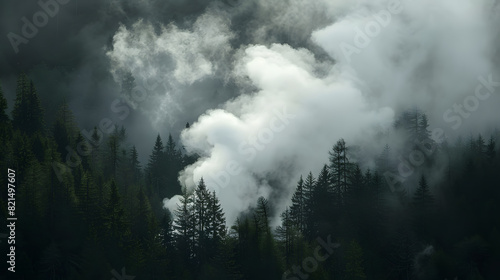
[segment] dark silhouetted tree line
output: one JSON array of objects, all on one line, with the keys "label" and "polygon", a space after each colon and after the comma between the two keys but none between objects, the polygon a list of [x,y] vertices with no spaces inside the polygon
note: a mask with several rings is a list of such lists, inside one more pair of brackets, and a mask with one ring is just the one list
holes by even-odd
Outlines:
[{"label": "dark silhouetted tree line", "polygon": [[[62,104],[54,124],[46,124],[35,86],[25,74],[18,77],[15,101],[11,116],[7,111],[7,103],[0,86],[0,164],[3,171],[11,168],[16,170],[16,277],[20,279],[112,279],[112,269],[121,272],[122,267],[137,279],[447,279],[498,279],[500,258],[500,173],[500,157],[498,153],[498,132],[486,137],[477,135],[453,144],[432,142],[426,115],[417,109],[406,112],[396,121],[394,131],[404,142],[402,147],[385,146],[374,161],[364,162],[343,139],[336,141],[329,153],[329,160],[322,168],[300,176],[288,205],[281,214],[273,202],[262,197],[232,225],[226,225],[225,215],[217,196],[201,178],[194,190],[182,189],[177,179],[180,171],[196,160],[195,156],[185,155],[170,134],[165,143],[159,135],[151,140],[152,150],[147,163],[141,163],[136,149],[128,140],[125,128],[116,126],[110,134],[104,134],[95,127],[89,139],[80,133],[68,104]],[[432,153],[425,153],[424,163],[415,167],[412,175],[404,180],[398,174],[398,154],[410,153],[419,147],[415,140],[433,144],[435,148]],[[163,198],[181,195],[177,209],[172,213],[163,207]],[[7,217],[7,191],[0,194],[0,213],[3,220]],[[4,268],[0,273],[1,280],[11,276]],[[2,240],[0,250],[6,253],[8,244]],[[273,218],[279,216],[282,222],[276,228]],[[7,185],[7,176],[0,176],[1,185]]]}]

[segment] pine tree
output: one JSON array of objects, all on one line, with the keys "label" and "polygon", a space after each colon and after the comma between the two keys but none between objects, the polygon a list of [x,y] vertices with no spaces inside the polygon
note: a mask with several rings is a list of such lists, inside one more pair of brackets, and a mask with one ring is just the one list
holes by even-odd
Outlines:
[{"label": "pine tree", "polygon": [[330,234],[332,230],[331,226],[337,222],[339,211],[337,202],[334,198],[336,194],[332,194],[329,187],[331,180],[327,165],[325,163],[317,179],[312,192],[311,197],[314,203],[311,209],[313,222],[311,223],[315,226],[311,229],[314,236],[324,236]]},{"label": "pine tree", "polygon": [[263,197],[262,196],[258,198],[256,210],[256,221],[257,227],[268,235],[270,234],[269,220],[270,218],[270,210],[269,201]]},{"label": "pine tree", "polygon": [[160,224],[160,242],[162,246],[166,249],[167,253],[167,254],[171,256],[171,250],[174,244],[173,239],[173,223],[171,213],[167,208],[166,210]]},{"label": "pine tree", "polygon": [[115,126],[114,132],[110,136],[107,143],[108,152],[107,155],[107,165],[109,169],[113,179],[116,180],[117,178],[117,173],[118,167],[121,161],[120,150],[121,144],[125,137],[125,130],[118,130]]},{"label": "pine tree", "polygon": [[218,198],[216,195],[215,191],[211,193],[209,201],[208,210],[209,224],[208,228],[209,236],[214,242],[212,243],[216,244],[220,243],[226,234],[226,227],[224,213]]},{"label": "pine tree", "polygon": [[495,139],[491,136],[487,146],[486,149],[486,155],[489,160],[493,160],[495,158],[496,152],[496,144]]},{"label": "pine tree", "polygon": [[113,179],[110,184],[110,191],[109,198],[105,207],[104,220],[107,236],[119,244],[121,243],[126,232],[127,228],[125,217],[124,210],[121,203],[121,199],[118,193],[118,189]]},{"label": "pine tree", "polygon": [[295,191],[292,197],[292,205],[290,209],[290,218],[293,222],[299,231],[304,232],[306,225],[306,195],[304,189],[304,183],[301,175],[299,180]]},{"label": "pine tree", "polygon": [[304,212],[305,218],[304,222],[305,224],[305,228],[303,233],[307,240],[312,240],[317,237],[314,236],[315,220],[314,214],[312,210],[316,207],[316,203],[313,197],[313,191],[316,184],[316,180],[310,171],[304,183],[304,194],[305,214]]},{"label": "pine tree", "polygon": [[132,228],[132,232],[137,239],[144,244],[148,243],[152,239],[153,227],[152,222],[153,216],[151,211],[151,207],[148,199],[141,186],[137,195],[137,200],[138,204],[135,212],[134,223]]},{"label": "pine tree", "polygon": [[329,154],[330,156],[329,160],[330,162],[329,167],[332,181],[331,182],[331,187],[333,188],[333,192],[337,194],[342,204],[343,202],[344,196],[347,192],[349,187],[349,180],[351,169],[351,165],[348,158],[347,153],[348,149],[344,140],[340,139],[334,146]]},{"label": "pine tree", "polygon": [[429,140],[431,135],[429,130],[429,126],[428,119],[426,114],[422,114],[419,121],[418,136],[418,140],[420,141],[424,141]]},{"label": "pine tree", "polygon": [[132,179],[134,183],[138,183],[141,177],[141,167],[140,163],[138,159],[138,153],[136,149],[135,145],[131,148],[130,153],[130,162],[132,175]]},{"label": "pine tree", "polygon": [[7,114],[6,111],[8,107],[7,101],[4,96],[1,85],[0,83],[0,126],[2,126],[7,123],[10,122],[10,119]]},{"label": "pine tree", "polygon": [[485,153],[486,155],[487,147],[485,141],[481,134],[479,134],[476,141],[475,146],[475,152],[476,152],[478,156],[482,157]]},{"label": "pine tree", "polygon": [[178,176],[179,172],[184,168],[182,164],[183,158],[182,153],[178,150],[174,141],[170,133],[168,139],[164,152],[164,161],[163,165],[166,167],[165,174],[165,179],[166,183],[160,194],[161,197],[170,197],[176,194],[178,194],[181,189],[181,187],[178,181]]},{"label": "pine tree", "polygon": [[388,171],[392,171],[391,163],[390,158],[390,148],[388,144],[386,144],[383,151],[377,159],[376,163],[377,165],[377,169],[379,172],[379,173],[383,174]]},{"label": "pine tree", "polygon": [[193,200],[192,196],[185,190],[183,191],[183,195],[180,199],[180,203],[174,213],[176,218],[175,218],[173,226],[175,232],[174,237],[176,245],[177,250],[181,256],[181,261],[186,265],[190,264],[194,253],[193,247],[195,232],[195,223],[192,204]]},{"label": "pine tree", "polygon": [[427,209],[432,206],[433,202],[433,199],[426,180],[425,176],[422,175],[419,181],[419,186],[416,191],[413,198],[414,205],[419,208],[422,208]]},{"label": "pine tree", "polygon": [[151,190],[149,191],[150,195],[159,196],[159,191],[161,188],[163,173],[162,167],[163,159],[163,143],[159,134],[158,134],[151,154],[146,168],[148,182],[147,183],[151,186]]},{"label": "pine tree", "polygon": [[205,260],[207,255],[208,239],[209,234],[208,229],[210,225],[209,207],[210,201],[210,194],[204,182],[202,177],[195,191],[194,198],[194,220],[196,223],[196,227],[195,231],[196,239],[197,254],[200,260],[203,261]]},{"label": "pine tree", "polygon": [[292,263],[294,251],[295,227],[291,217],[291,210],[287,207],[284,212],[280,216],[282,221],[281,225],[277,227],[276,231],[276,235],[278,239],[282,245],[283,251],[285,255],[285,262],[288,267]]},{"label": "pine tree", "polygon": [[352,240],[346,253],[346,278],[344,279],[351,280],[361,280],[367,278],[364,271],[363,262],[363,255],[362,248],[356,240]]},{"label": "pine tree", "polygon": [[37,92],[32,81],[31,82],[23,72],[19,77],[17,82],[16,97],[13,112],[13,127],[31,135],[36,132],[43,132],[43,112]]}]

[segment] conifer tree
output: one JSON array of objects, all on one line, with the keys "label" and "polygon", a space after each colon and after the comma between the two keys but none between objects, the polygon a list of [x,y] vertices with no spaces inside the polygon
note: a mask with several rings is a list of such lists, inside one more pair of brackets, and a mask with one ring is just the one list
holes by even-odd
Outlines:
[{"label": "conifer tree", "polygon": [[495,151],[496,144],[495,140],[492,135],[491,137],[486,148],[486,155],[489,160],[493,160],[494,159],[496,154],[496,149]]},{"label": "conifer tree", "polygon": [[208,227],[209,237],[212,239],[214,244],[217,244],[222,241],[226,234],[226,223],[223,210],[220,203],[218,198],[216,195],[215,191],[213,191],[210,196],[208,208],[209,225]]},{"label": "conifer tree", "polygon": [[158,134],[151,154],[148,162],[146,170],[147,174],[147,183],[151,186],[150,195],[154,194],[155,196],[159,196],[159,191],[161,188],[163,176],[162,164],[163,162],[163,143],[159,134]]},{"label": "conifer tree", "polygon": [[263,197],[262,196],[258,198],[256,210],[256,215],[257,227],[268,235],[270,234],[269,220],[270,218],[270,210],[269,201]]},{"label": "conifer tree", "polygon": [[125,217],[124,210],[122,206],[121,199],[116,184],[113,179],[110,184],[110,192],[107,204],[105,207],[104,222],[108,237],[118,243],[122,242],[123,236],[125,235],[127,228]]},{"label": "conifer tree", "polygon": [[209,206],[210,202],[210,194],[204,182],[203,178],[201,178],[197,187],[194,194],[194,220],[196,223],[195,233],[196,239],[197,254],[201,261],[205,260],[207,254],[208,240],[208,234],[209,236],[208,228],[210,224]]},{"label": "conifer tree", "polygon": [[8,122],[10,122],[10,119],[7,114],[6,111],[8,107],[7,101],[4,96],[2,88],[0,83],[0,126],[2,126]]},{"label": "conifer tree", "polygon": [[339,198],[341,203],[343,203],[344,196],[347,192],[349,187],[349,180],[351,169],[351,165],[348,158],[347,153],[348,149],[344,140],[345,139],[340,139],[334,146],[329,154],[330,156],[329,160],[330,164],[329,165],[331,177],[331,187],[333,188],[333,192],[336,193]]},{"label": "conifer tree", "polygon": [[180,199],[180,203],[174,213],[175,214],[175,218],[173,226],[175,232],[174,237],[177,249],[181,257],[182,262],[186,265],[190,263],[193,256],[193,249],[195,233],[195,229],[196,223],[194,219],[193,208],[192,204],[193,200],[192,196],[184,188],[183,195]]},{"label": "conifer tree", "polygon": [[43,133],[43,112],[37,92],[33,83],[23,72],[18,78],[17,85],[15,102],[13,112],[13,125],[15,129],[18,129],[30,135],[36,132],[39,132]]},{"label": "conifer tree", "polygon": [[362,248],[356,240],[352,240],[349,245],[349,247],[346,253],[346,261],[347,259],[346,268],[346,279],[351,280],[361,280],[367,278],[364,271],[363,262],[363,255]]},{"label": "conifer tree", "polygon": [[306,237],[307,240],[311,240],[316,237],[314,235],[315,221],[314,212],[312,211],[316,206],[316,202],[313,197],[313,193],[316,183],[316,181],[311,171],[309,173],[304,183],[305,209],[305,228],[303,233]]},{"label": "conifer tree", "polygon": [[304,183],[301,175],[299,180],[295,191],[292,197],[292,205],[290,209],[290,218],[293,222],[299,231],[304,232],[306,225],[306,218],[307,220],[306,211],[306,195],[304,189]]},{"label": "conifer tree", "polygon": [[413,201],[415,206],[419,208],[427,209],[432,206],[433,200],[433,198],[427,183],[426,177],[422,175],[419,182],[419,186],[416,191],[414,195]]},{"label": "conifer tree", "polygon": [[132,175],[132,179],[134,183],[138,183],[141,177],[141,167],[140,163],[138,159],[138,153],[136,149],[135,145],[131,148],[130,153],[130,162]]}]

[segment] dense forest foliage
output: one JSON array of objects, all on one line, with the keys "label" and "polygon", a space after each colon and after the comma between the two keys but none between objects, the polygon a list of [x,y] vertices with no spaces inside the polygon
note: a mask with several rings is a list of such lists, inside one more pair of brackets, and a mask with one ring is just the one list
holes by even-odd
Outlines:
[{"label": "dense forest foliage", "polygon": [[[333,139],[329,162],[321,169],[303,175],[297,183],[289,205],[283,213],[276,213],[272,201],[261,198],[233,224],[226,224],[223,210],[217,196],[202,179],[193,193],[183,191],[177,179],[179,171],[196,161],[196,155],[186,155],[170,135],[165,144],[160,136],[151,140],[152,151],[148,163],[140,163],[137,150],[128,142],[125,127],[115,127],[109,135],[96,128],[90,137],[81,134],[67,105],[60,107],[56,123],[44,124],[44,113],[35,86],[26,75],[21,74],[18,79],[15,102],[11,115],[7,111],[7,102],[0,88],[0,145],[1,185],[7,186],[7,168],[16,171],[15,194],[9,195],[3,186],[0,198],[0,211],[3,222],[9,216],[7,198],[15,196],[16,236],[16,274],[8,272],[5,260],[0,279],[163,279],[461,279],[498,279],[500,272],[500,158],[496,141],[500,134],[470,136],[455,143],[437,143],[431,138],[427,116],[416,109],[402,114],[393,129],[405,141],[398,147],[386,146],[372,165],[352,155],[350,145],[343,140]],[[162,199],[182,193],[181,202],[174,214],[163,208]],[[4,260],[9,245],[1,238],[0,249]],[[274,216],[281,216],[281,226],[270,226]],[[410,160],[397,159],[402,155]]]}]

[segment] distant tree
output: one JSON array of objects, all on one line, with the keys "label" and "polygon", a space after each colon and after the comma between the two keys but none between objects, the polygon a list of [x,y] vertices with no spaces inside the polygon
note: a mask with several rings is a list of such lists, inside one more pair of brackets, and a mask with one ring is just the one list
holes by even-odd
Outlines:
[{"label": "distant tree", "polygon": [[140,188],[137,194],[137,202],[138,202],[133,221],[132,228],[132,233],[144,245],[151,241],[153,237],[154,229],[153,216],[150,205],[149,201],[142,188]]},{"label": "distant tree", "polygon": [[484,139],[480,133],[477,138],[476,142],[474,146],[475,146],[475,151],[481,158],[487,151],[487,147]]},{"label": "distant tree", "polygon": [[418,134],[418,138],[416,138],[420,141],[423,141],[430,140],[431,134],[429,130],[429,124],[428,119],[426,114],[421,114],[420,120],[419,121]]},{"label": "distant tree", "polygon": [[52,133],[54,139],[57,144],[57,149],[60,154],[64,156],[68,154],[67,147],[73,147],[75,143],[75,138],[77,130],[73,115],[70,110],[66,102],[65,101],[60,108],[57,115],[56,120],[53,127]]},{"label": "distant tree", "polygon": [[329,166],[331,177],[331,184],[333,191],[337,194],[342,204],[343,202],[344,196],[348,190],[349,186],[349,180],[351,169],[351,165],[348,158],[347,153],[348,149],[344,140],[345,139],[340,139],[333,147],[331,152],[329,154]]},{"label": "distant tree", "polygon": [[159,196],[160,185],[162,185],[163,173],[162,167],[163,161],[163,151],[164,147],[160,135],[158,134],[151,154],[146,168],[147,178],[147,183],[151,186],[150,195]]},{"label": "distant tree", "polygon": [[496,144],[495,139],[491,136],[487,146],[486,149],[486,155],[489,160],[493,160],[495,158],[496,152],[496,148],[495,150]]},{"label": "distant tree", "polygon": [[377,159],[376,163],[377,165],[377,169],[379,173],[384,174],[385,172],[392,171],[390,156],[390,148],[388,144],[387,143],[384,147],[384,149]]},{"label": "distant tree", "polygon": [[271,216],[270,215],[270,210],[269,201],[263,197],[259,197],[257,203],[256,211],[257,223],[257,227],[268,235],[270,234],[269,220]]},{"label": "distant tree", "polygon": [[44,124],[43,112],[37,92],[33,83],[23,72],[18,78],[17,85],[15,102],[13,112],[13,127],[31,135],[36,132],[44,132],[43,128]]},{"label": "distant tree", "polygon": [[172,136],[169,134],[168,140],[164,150],[163,157],[164,162],[163,165],[165,168],[165,186],[161,190],[160,197],[172,197],[172,196],[180,193],[181,187],[178,178],[179,173],[183,168],[183,156],[181,152],[177,148]]},{"label": "distant tree", "polygon": [[433,203],[433,198],[427,183],[426,177],[422,175],[419,182],[419,186],[415,192],[413,199],[413,202],[416,207],[421,208],[427,209],[431,207]]},{"label": "distant tree", "polygon": [[105,204],[104,219],[105,234],[108,238],[108,242],[111,241],[114,245],[122,246],[124,238],[128,230],[127,222],[125,216],[125,214],[121,200],[117,187],[113,179],[110,183],[110,191],[108,200],[106,206]]},{"label": "distant tree", "polygon": [[6,111],[8,107],[7,101],[4,96],[1,85],[0,83],[0,125],[2,125],[8,122],[10,122],[10,119],[6,112]]},{"label": "distant tree", "polygon": [[132,174],[132,178],[134,183],[138,183],[141,178],[141,167],[140,163],[138,159],[138,153],[136,149],[135,145],[131,148],[130,153],[130,160],[129,158]]},{"label": "distant tree", "polygon": [[367,278],[364,271],[363,260],[363,255],[362,248],[356,240],[352,240],[350,243],[346,253],[346,279],[351,280],[361,280]]}]

